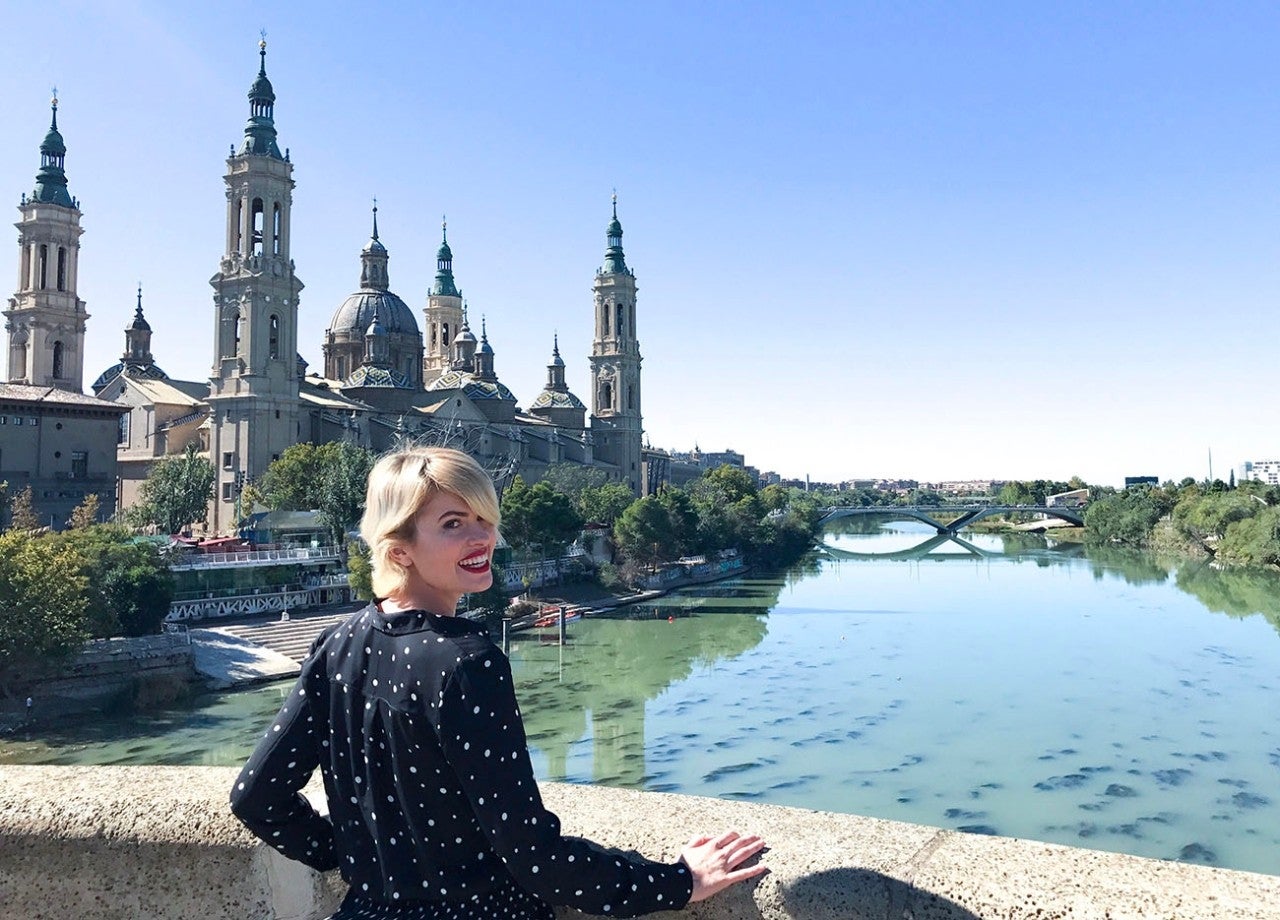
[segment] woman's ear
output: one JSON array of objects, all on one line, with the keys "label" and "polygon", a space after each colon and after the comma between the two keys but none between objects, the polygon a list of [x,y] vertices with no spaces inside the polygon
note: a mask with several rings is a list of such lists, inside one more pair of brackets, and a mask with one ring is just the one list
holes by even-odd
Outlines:
[{"label": "woman's ear", "polygon": [[412,566],[412,559],[405,545],[396,541],[388,547],[387,555],[390,560],[403,568],[408,568]]}]

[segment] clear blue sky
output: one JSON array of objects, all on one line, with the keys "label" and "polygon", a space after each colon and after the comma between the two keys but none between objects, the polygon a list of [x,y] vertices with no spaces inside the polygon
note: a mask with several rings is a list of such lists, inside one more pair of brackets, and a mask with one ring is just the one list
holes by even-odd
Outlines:
[{"label": "clear blue sky", "polygon": [[603,256],[611,190],[617,187],[628,261],[638,273],[645,427],[657,447],[741,450],[756,467],[817,478],[1069,477],[1116,484],[1126,474],[1203,477],[1211,448],[1217,474],[1239,461],[1279,455],[1275,317],[1280,301],[1280,101],[1277,88],[1280,6],[1274,3],[982,3],[308,4],[127,2],[100,4],[2,2],[0,183],[14,204],[33,185],[51,85],[58,86],[70,188],[85,210],[79,291],[91,312],[85,385],[120,355],[139,279],[158,361],[173,377],[204,379],[212,362],[211,277],[224,247],[223,158],[242,134],[260,27],[267,30],[279,136],[297,166],[292,251],[302,281],[299,346],[314,367],[332,311],[355,287],[375,194],[394,290],[419,312],[432,277],[441,213],[447,213],[456,276],[473,314],[487,316],[499,374],[526,407],[541,388],[556,329],[573,389],[587,399],[592,277]]}]

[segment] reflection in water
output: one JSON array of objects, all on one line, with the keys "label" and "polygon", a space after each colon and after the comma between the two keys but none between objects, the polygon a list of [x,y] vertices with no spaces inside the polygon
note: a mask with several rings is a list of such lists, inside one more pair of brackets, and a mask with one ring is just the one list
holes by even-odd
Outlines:
[{"label": "reflection in water", "polygon": [[[535,638],[520,638],[511,647],[511,658],[520,686],[521,708],[530,742],[546,759],[546,778],[587,780],[610,785],[643,786],[646,775],[645,742],[645,704],[675,684],[758,645],[767,633],[767,612],[777,599],[779,583],[749,584],[737,580],[732,588],[724,584],[707,586],[680,597],[629,608],[628,619],[579,621],[569,627],[569,644],[566,648]],[[589,775],[570,766],[571,753],[584,743],[590,745],[594,757]]]}]

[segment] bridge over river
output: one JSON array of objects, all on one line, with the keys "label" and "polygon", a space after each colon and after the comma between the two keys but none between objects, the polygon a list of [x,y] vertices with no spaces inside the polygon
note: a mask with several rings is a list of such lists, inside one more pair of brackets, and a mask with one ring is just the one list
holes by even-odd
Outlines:
[{"label": "bridge over river", "polygon": [[[915,519],[933,527],[941,535],[954,534],[989,516],[1017,513],[1039,514],[1063,520],[1080,527],[1085,526],[1081,509],[1043,505],[916,505],[909,506],[832,507],[825,509],[819,520],[819,524],[826,524],[845,517],[866,516],[880,516],[898,520],[905,519]],[[957,516],[943,523],[939,517]]]}]

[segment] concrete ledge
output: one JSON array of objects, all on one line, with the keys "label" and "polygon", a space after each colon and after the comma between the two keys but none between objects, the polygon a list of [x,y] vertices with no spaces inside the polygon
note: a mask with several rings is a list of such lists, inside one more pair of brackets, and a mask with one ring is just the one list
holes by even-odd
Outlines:
[{"label": "concrete ledge", "polygon": [[[1006,838],[988,837],[867,818],[685,796],[551,784],[542,787],[548,804],[562,818],[566,831],[658,858],[672,858],[692,833],[738,827],[764,834],[771,847],[764,860],[772,871],[755,885],[738,887],[682,914],[699,918],[910,918],[914,920],[1018,920],[1159,918],[1163,920],[1280,920],[1280,877],[1201,867]],[[230,768],[174,767],[0,767],[0,918],[105,920],[245,920],[318,920],[332,910],[344,888],[335,873],[322,878],[257,843],[230,815],[225,802],[236,771]]]}]

